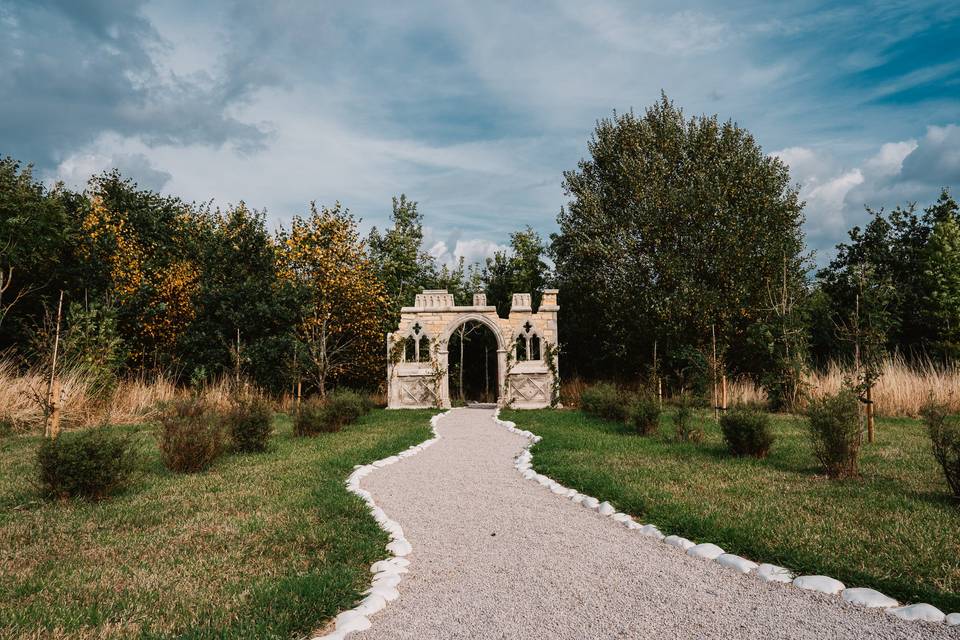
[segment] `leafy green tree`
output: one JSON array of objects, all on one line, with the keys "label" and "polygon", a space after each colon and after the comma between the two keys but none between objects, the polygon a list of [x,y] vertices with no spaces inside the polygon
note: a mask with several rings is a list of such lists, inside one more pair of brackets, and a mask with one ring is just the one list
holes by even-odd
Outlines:
[{"label": "leafy green tree", "polygon": [[205,376],[234,375],[239,367],[240,374],[265,388],[278,392],[289,383],[288,367],[293,351],[291,328],[295,320],[292,292],[278,278],[276,265],[278,260],[277,247],[266,225],[266,212],[249,208],[242,202],[224,211],[205,209],[196,212],[196,260],[200,273],[194,298],[196,314],[179,343],[180,358],[186,372],[202,371]]},{"label": "leafy green tree", "polygon": [[589,155],[575,170],[564,173],[564,187],[571,201],[558,215],[560,232],[552,237],[552,252],[563,303],[561,310],[567,364],[577,363],[585,375],[635,375],[645,369],[657,340],[661,354],[689,345],[707,352],[715,329],[721,354],[732,367],[748,371],[752,358],[744,335],[768,305],[768,289],[781,281],[784,255],[789,265],[788,286],[792,291],[804,287],[804,250],[802,205],[785,164],[764,152],[749,133],[732,122],[706,116],[688,118],[664,96],[640,117],[631,112],[600,121],[588,145]]},{"label": "leafy green tree", "polygon": [[368,237],[368,252],[380,279],[386,288],[391,304],[392,324],[398,322],[401,307],[413,304],[415,295],[435,281],[438,276],[435,260],[423,248],[422,214],[418,211],[416,202],[402,195],[393,198],[391,219],[392,227],[381,233],[376,227],[372,228]]},{"label": "leafy green tree", "polygon": [[925,264],[923,275],[926,285],[923,290],[924,302],[923,308],[927,311],[930,326],[936,327],[936,339],[933,346],[938,353],[953,359],[960,357],[960,224],[952,217],[946,217],[935,224],[926,249]]},{"label": "leafy green tree", "polygon": [[71,289],[77,282],[77,262],[75,250],[76,227],[70,213],[78,198],[59,185],[50,190],[40,181],[34,179],[31,166],[22,167],[14,158],[0,158],[0,350],[16,345],[25,339],[25,329],[38,322],[44,312],[44,303],[56,297],[60,289]]},{"label": "leafy green tree", "polygon": [[547,249],[540,236],[529,225],[522,230],[512,233],[510,240],[511,252],[499,251],[487,259],[481,277],[487,296],[488,303],[497,307],[498,314],[504,317],[509,313],[513,293],[531,293],[533,309],[538,309],[542,297],[542,293],[551,277],[550,270],[544,259]]}]

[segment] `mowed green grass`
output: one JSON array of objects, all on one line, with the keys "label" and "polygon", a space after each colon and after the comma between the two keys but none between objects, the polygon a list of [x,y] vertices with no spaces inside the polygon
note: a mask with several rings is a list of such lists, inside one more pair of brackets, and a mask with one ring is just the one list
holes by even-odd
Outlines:
[{"label": "mowed green grass", "polygon": [[430,411],[373,412],[338,433],[309,438],[294,438],[287,416],[276,417],[271,450],[264,454],[226,455],[209,472],[193,475],[173,475],[160,464],[152,426],[129,428],[143,453],[142,472],[128,491],[102,503],[50,503],[39,499],[32,483],[37,437],[0,437],[0,638],[295,638],[317,629],[340,610],[351,607],[370,580],[369,565],[385,555],[386,534],[378,528],[361,499],[347,492],[344,483],[353,466],[385,457],[428,438]]},{"label": "mowed green grass", "polygon": [[533,449],[534,468],[561,483],[611,503],[645,523],[654,523],[666,534],[677,534],[699,542],[714,542],[730,552],[758,561],[783,565],[799,573],[831,575],[849,586],[868,586],[905,602],[928,602],[947,612],[960,611],[960,505],[950,499],[946,482],[931,453],[923,425],[911,419],[879,419],[876,444],[863,446],[860,478],[835,482],[819,474],[802,418],[778,415],[772,420],[777,438],[770,456],[763,460],[733,458],[726,452],[718,426],[711,416],[698,416],[707,438],[700,445],[672,442],[671,410],[666,408],[658,435],[647,438],[629,433],[623,426],[591,418],[577,411],[504,411],[501,417],[544,437]]}]

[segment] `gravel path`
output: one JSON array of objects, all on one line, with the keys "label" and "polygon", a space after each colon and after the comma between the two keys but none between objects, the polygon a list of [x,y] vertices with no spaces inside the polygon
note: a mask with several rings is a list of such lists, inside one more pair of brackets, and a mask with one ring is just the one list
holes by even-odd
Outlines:
[{"label": "gravel path", "polygon": [[839,597],[816,594],[738,574],[713,562],[689,557],[680,550],[644,536],[521,477],[512,464],[528,441],[494,423],[492,409],[455,409],[437,423],[440,440],[421,453],[366,476],[362,483],[385,512],[400,524],[413,548],[409,569],[399,586],[400,598],[372,617],[372,629],[349,636],[364,640],[401,639],[509,638],[514,639],[676,638],[959,638],[958,628],[898,620],[885,613],[847,605]]}]

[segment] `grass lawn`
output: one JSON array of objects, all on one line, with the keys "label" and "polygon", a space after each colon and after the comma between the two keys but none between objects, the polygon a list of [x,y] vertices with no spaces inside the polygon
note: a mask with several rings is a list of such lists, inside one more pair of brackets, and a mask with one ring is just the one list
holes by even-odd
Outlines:
[{"label": "grass lawn", "polygon": [[714,542],[730,552],[758,561],[783,565],[799,573],[831,575],[849,586],[869,586],[906,602],[928,602],[948,612],[960,611],[960,506],[951,500],[921,423],[908,419],[879,419],[876,444],[863,446],[860,479],[832,481],[819,474],[802,419],[788,416],[774,417],[775,445],[766,460],[732,458],[726,451],[718,425],[710,417],[699,416],[707,437],[701,445],[671,442],[672,424],[669,408],[662,417],[660,434],[648,438],[630,434],[622,426],[587,417],[578,411],[504,411],[501,417],[544,437],[533,449],[535,469],[561,483],[615,505],[620,510],[657,525],[665,534],[678,534],[699,542]]},{"label": "grass lawn", "polygon": [[386,535],[377,526],[362,501],[345,490],[344,481],[354,465],[388,456],[429,437],[429,411],[392,412],[376,410],[341,432],[305,439],[293,437],[289,418],[277,416],[271,450],[264,454],[226,455],[207,473],[178,476],[167,471],[159,460],[153,426],[129,427],[143,452],[142,473],[126,493],[100,503],[50,503],[39,500],[32,482],[37,437],[7,436],[0,441],[0,638],[294,638],[311,632],[340,610],[351,607],[370,580],[369,564],[385,555]]}]

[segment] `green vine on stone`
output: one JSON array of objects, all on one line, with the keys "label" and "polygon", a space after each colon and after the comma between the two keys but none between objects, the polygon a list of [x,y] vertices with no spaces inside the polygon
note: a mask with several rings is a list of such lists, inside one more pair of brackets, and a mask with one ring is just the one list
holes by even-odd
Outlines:
[{"label": "green vine on stone", "polygon": [[560,349],[559,345],[555,346],[544,339],[544,360],[552,376],[550,404],[551,408],[556,408],[559,403],[561,386],[556,357],[560,354]]}]

